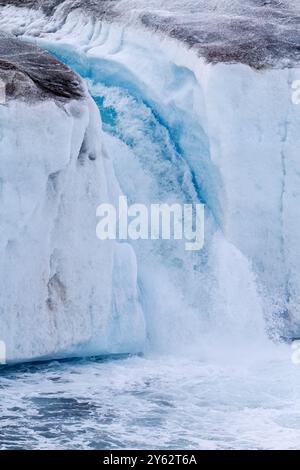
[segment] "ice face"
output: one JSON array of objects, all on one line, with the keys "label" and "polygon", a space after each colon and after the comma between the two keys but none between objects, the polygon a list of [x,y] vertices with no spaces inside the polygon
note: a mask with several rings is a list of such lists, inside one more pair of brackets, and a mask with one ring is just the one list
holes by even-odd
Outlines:
[{"label": "ice face", "polygon": [[101,0],[76,0],[70,1],[48,0],[33,1],[29,0],[1,0],[0,5],[13,5],[40,9],[48,15],[52,15],[56,12],[67,16],[71,11],[81,8],[94,19],[133,24],[145,27],[151,30],[164,33],[170,37],[178,39],[191,47],[196,49],[200,56],[205,57],[207,61],[214,63],[220,62],[248,64],[256,68],[283,65],[290,66],[300,61],[299,45],[300,41],[300,8],[298,0],[270,1],[256,0],[163,0]]},{"label": "ice face", "polygon": [[[114,311],[101,306],[103,291],[99,293],[98,307],[108,315],[100,318],[93,309],[93,323],[78,312],[78,321],[93,328],[94,334],[85,344],[85,351],[137,350],[144,338],[143,319],[137,300],[139,292],[152,350],[181,351],[204,349],[208,343],[218,350],[223,339],[227,345],[266,343],[265,329],[273,336],[297,334],[299,322],[299,260],[297,248],[300,236],[298,194],[299,110],[291,100],[292,84],[299,74],[299,68],[292,66],[293,52],[286,57],[290,68],[283,68],[280,54],[276,58],[276,67],[259,72],[243,64],[209,64],[199,58],[195,50],[188,50],[185,45],[138,27],[136,22],[139,14],[129,24],[101,22],[78,10],[66,12],[66,4],[49,17],[40,11],[6,8],[0,11],[0,27],[36,42],[56,55],[85,78],[103,117],[105,134],[94,124],[88,133],[90,142],[102,138],[115,168],[103,172],[111,201],[115,201],[121,189],[133,202],[141,202],[204,201],[206,205],[206,248],[197,255],[188,257],[180,245],[153,245],[142,242],[116,248],[115,270],[102,284],[114,291]],[[53,297],[62,290],[60,278],[54,270],[49,285]],[[98,276],[96,265],[92,265],[90,277]],[[72,341],[68,336],[67,353],[72,351]],[[64,338],[60,324],[55,334]],[[80,226],[79,235],[84,238],[84,228]],[[71,193],[77,192],[78,183],[72,187]],[[81,333],[73,340],[79,344]],[[83,260],[79,258],[76,273]],[[74,210],[70,202],[68,212]],[[75,255],[69,250],[70,259]]]},{"label": "ice face", "polygon": [[[0,40],[0,50],[7,64],[13,64],[12,68],[5,68],[7,82],[16,84],[6,103],[0,106],[0,211],[1,227],[0,250],[1,267],[0,278],[0,336],[6,347],[6,361],[12,362],[53,357],[62,357],[111,352],[140,351],[144,343],[144,321],[139,302],[137,289],[135,256],[131,248],[111,242],[99,244],[95,234],[97,204],[110,201],[113,188],[117,184],[109,162],[104,163],[103,142],[101,136],[101,121],[96,105],[85,92],[81,79],[57,60],[37,48],[9,38]],[[47,81],[52,76],[54,80],[51,84]],[[81,100],[75,99],[80,92]]]}]

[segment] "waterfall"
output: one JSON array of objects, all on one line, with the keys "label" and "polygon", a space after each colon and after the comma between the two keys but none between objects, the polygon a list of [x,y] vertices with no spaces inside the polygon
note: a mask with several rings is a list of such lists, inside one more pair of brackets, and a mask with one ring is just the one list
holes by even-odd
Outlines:
[{"label": "waterfall", "polygon": [[[89,130],[89,141],[100,145],[107,192],[102,198],[116,202],[120,194],[125,194],[131,203],[205,203],[205,247],[200,253],[186,253],[183,241],[136,241],[129,244],[117,243],[110,278],[105,281],[112,295],[106,302],[105,326],[94,308],[90,325],[94,333],[76,339],[76,345],[58,349],[62,355],[145,350],[171,352],[191,351],[198,354],[212,345],[223,343],[227,346],[266,344],[268,337],[295,336],[299,330],[300,255],[297,249],[300,233],[297,217],[298,198],[298,159],[300,112],[291,99],[292,84],[300,70],[296,67],[259,71],[242,64],[209,64],[177,41],[136,27],[93,21],[88,15],[76,10],[61,18],[59,8],[50,21],[39,11],[33,26],[29,21],[33,14],[32,10],[23,10],[20,23],[14,18],[14,32],[50,52],[78,73],[83,79],[101,114],[101,122],[94,108]],[[9,16],[14,9],[1,10],[0,27],[10,31]],[[94,263],[88,274],[96,280],[102,264]],[[78,321],[85,325],[86,310],[78,308]],[[95,239],[95,252],[102,252],[100,242]],[[53,288],[56,292],[59,282],[53,273]],[[97,199],[95,195],[92,209],[96,211]],[[77,192],[75,180],[72,191]]]}]

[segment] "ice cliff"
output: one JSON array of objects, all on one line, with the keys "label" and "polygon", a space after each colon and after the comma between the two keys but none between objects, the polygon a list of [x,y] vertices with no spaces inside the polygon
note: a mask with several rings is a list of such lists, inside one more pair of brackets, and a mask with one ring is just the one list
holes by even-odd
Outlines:
[{"label": "ice cliff", "polygon": [[[205,342],[218,346],[223,339],[229,344],[265,342],[266,334],[274,338],[299,336],[300,326],[300,229],[299,192],[300,108],[292,102],[292,81],[300,79],[299,30],[299,2],[223,1],[169,2],[124,0],[107,2],[53,1],[37,2],[0,1],[0,30],[12,33],[51,52],[83,77],[103,116],[105,132],[101,132],[97,108],[89,96],[48,96],[56,91],[35,82],[40,92],[48,95],[29,104],[23,100],[10,100],[7,107],[0,107],[2,139],[7,157],[1,159],[0,175],[11,171],[16,193],[2,193],[6,237],[3,250],[4,262],[0,318],[14,358],[73,353],[135,351],[145,346],[144,322],[153,349],[176,350],[199,349]],[[95,208],[101,201],[114,200],[121,190],[133,202],[206,202],[206,248],[199,254],[187,255],[180,245],[153,245],[143,242],[102,247],[95,237]],[[21,133],[23,150],[12,136]],[[18,341],[17,335],[26,329],[27,333]],[[109,157],[103,159],[102,143]],[[25,269],[16,270],[17,259]],[[36,77],[28,72],[29,81]]]},{"label": "ice cliff", "polygon": [[[6,85],[6,103],[0,106],[0,200],[1,237],[0,242],[1,271],[0,276],[0,322],[1,340],[6,342],[8,362],[48,357],[113,352],[124,352],[131,349],[139,351],[144,339],[144,327],[137,296],[135,258],[130,248],[107,242],[100,250],[95,233],[95,209],[101,201],[109,201],[114,182],[113,172],[104,156],[99,130],[101,126],[98,109],[84,89],[84,85],[76,75],[49,54],[33,46],[9,37],[0,37],[0,78]],[[123,306],[115,297],[117,290],[119,298],[123,294],[128,300]],[[111,315],[115,318],[112,332]]]}]

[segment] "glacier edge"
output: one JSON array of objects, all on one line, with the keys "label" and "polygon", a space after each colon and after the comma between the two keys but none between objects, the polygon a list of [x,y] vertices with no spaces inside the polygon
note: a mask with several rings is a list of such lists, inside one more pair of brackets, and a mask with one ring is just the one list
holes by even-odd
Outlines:
[{"label": "glacier edge", "polygon": [[[147,326],[159,345],[176,348],[180,342],[180,330],[185,326],[187,341],[196,343],[200,333],[204,336],[210,328],[215,337],[246,338],[264,337],[265,322],[271,336],[298,335],[300,318],[298,293],[300,285],[298,270],[300,260],[297,251],[300,234],[297,209],[299,178],[298,161],[300,112],[291,101],[291,83],[299,76],[299,67],[287,69],[272,69],[258,72],[245,65],[206,64],[192,52],[168,39],[143,31],[142,36],[131,28],[103,23],[96,24],[81,12],[73,11],[60,28],[54,27],[59,18],[53,18],[51,27],[40,13],[33,25],[18,28],[14,22],[15,31],[51,51],[82,73],[85,67],[94,75],[84,77],[94,80],[102,74],[107,82],[129,89],[144,100],[163,120],[181,148],[189,170],[193,173],[209,210],[207,249],[195,265],[201,272],[198,281],[183,262],[184,270],[182,276],[173,266],[168,275],[161,274],[171,292],[180,285],[180,308],[187,312],[177,312],[178,306],[168,301],[166,307],[162,307],[163,298],[152,299],[145,308],[158,310]],[[139,271],[145,271],[140,262],[144,255],[136,248]],[[137,323],[137,331],[143,331],[138,337],[144,337],[142,321]],[[196,316],[209,317],[210,327]],[[119,182],[122,188],[126,183],[117,171]],[[2,12],[2,29],[8,11]],[[143,281],[149,284],[149,273],[145,273]],[[58,283],[54,272],[53,291]],[[20,17],[24,24],[24,11]],[[153,291],[158,294],[157,285]],[[173,317],[174,325],[169,324]]]},{"label": "glacier edge", "polygon": [[[110,200],[108,185],[113,185],[113,171],[109,162],[104,159],[100,133],[101,125],[99,112],[93,100],[86,95],[85,99],[62,104],[49,100],[32,104],[17,100],[10,101],[0,108],[1,133],[0,144],[1,203],[0,207],[1,231],[0,332],[7,349],[7,362],[15,362],[52,357],[61,357],[111,353],[140,352],[144,342],[144,323],[137,292],[134,255],[130,247],[119,248],[117,243],[111,242],[100,244],[95,234],[97,205]],[[130,308],[119,306],[117,333],[111,334],[111,318],[115,297],[121,295],[124,287],[132,300]],[[111,280],[116,269],[120,278],[114,289]]]}]

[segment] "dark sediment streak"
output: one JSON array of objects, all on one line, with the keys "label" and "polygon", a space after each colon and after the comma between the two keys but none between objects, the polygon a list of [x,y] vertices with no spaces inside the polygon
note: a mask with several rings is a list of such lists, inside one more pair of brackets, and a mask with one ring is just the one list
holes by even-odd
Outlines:
[{"label": "dark sediment streak", "polygon": [[131,22],[133,15],[135,21],[149,29],[161,32],[171,37],[176,38],[195,50],[210,63],[242,63],[258,69],[268,67],[289,67],[300,64],[300,3],[295,0],[231,0],[227,2],[218,2],[214,0],[196,0],[192,1],[170,0],[144,0],[73,0],[0,0],[0,6],[11,5],[40,9],[47,15],[51,16],[58,6],[62,5],[64,15],[77,8],[81,8],[93,17],[102,20],[122,22]]},{"label": "dark sediment streak", "polygon": [[84,94],[79,77],[67,67],[48,53],[33,45],[7,35],[0,35],[0,79],[6,84],[6,94],[7,98],[25,98],[29,100],[44,99],[53,98],[62,100],[77,99],[81,98]]}]

